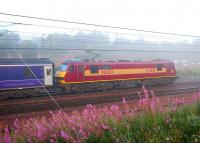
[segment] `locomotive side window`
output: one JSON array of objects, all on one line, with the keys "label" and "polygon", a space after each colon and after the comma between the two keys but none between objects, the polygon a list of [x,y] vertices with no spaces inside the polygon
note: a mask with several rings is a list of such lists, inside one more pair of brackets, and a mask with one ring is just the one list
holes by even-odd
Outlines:
[{"label": "locomotive side window", "polygon": [[91,73],[98,73],[99,67],[97,66],[90,66]]},{"label": "locomotive side window", "polygon": [[73,73],[75,70],[75,66],[74,65],[70,65],[69,69],[70,70],[68,71]]},{"label": "locomotive side window", "polygon": [[169,64],[169,68],[172,69],[174,69],[174,67],[175,69],[174,64]]},{"label": "locomotive side window", "polygon": [[78,71],[82,73],[84,72],[84,67],[81,65],[78,66]]},{"label": "locomotive side window", "polygon": [[162,64],[158,64],[156,65],[157,67],[157,71],[162,71]]},{"label": "locomotive side window", "polygon": [[111,69],[111,67],[107,65],[105,65],[100,68],[104,69]]},{"label": "locomotive side window", "polygon": [[34,76],[32,72],[33,71],[29,71],[31,70],[27,67],[25,67],[24,72],[24,77],[27,78],[34,78]]}]

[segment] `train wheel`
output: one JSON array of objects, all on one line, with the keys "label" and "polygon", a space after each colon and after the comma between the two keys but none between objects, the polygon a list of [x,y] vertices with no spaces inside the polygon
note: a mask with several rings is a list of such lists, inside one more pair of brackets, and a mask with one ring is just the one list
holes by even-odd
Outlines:
[{"label": "train wheel", "polygon": [[75,86],[79,86],[77,87],[78,93],[85,93],[86,91],[86,84],[85,83],[81,83]]},{"label": "train wheel", "polygon": [[71,92],[71,85],[64,85],[62,89],[62,93],[65,94],[70,94]]}]

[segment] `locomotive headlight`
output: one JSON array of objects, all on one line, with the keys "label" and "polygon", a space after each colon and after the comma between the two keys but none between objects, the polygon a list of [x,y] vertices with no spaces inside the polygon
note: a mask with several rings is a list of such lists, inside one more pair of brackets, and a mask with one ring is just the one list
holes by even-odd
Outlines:
[{"label": "locomotive headlight", "polygon": [[66,74],[66,72],[58,71],[55,73],[56,78],[57,77],[62,77],[63,78]]},{"label": "locomotive headlight", "polygon": [[56,78],[57,77],[59,76],[59,72],[58,70],[55,74]]}]

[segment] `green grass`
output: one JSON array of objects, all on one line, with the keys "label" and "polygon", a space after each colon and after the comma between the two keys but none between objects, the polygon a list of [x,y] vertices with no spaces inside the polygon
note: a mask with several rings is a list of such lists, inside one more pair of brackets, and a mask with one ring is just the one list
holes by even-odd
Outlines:
[{"label": "green grass", "polygon": [[[131,113],[129,106],[123,98],[123,105],[119,107],[118,105],[114,104],[110,106],[105,106],[101,108],[92,105],[88,105],[82,112],[74,111],[69,114],[61,112],[54,113],[50,111],[51,118],[44,117],[40,118],[32,118],[26,121],[19,121],[17,118],[11,128],[5,128],[4,132],[0,133],[0,142],[11,143],[11,142],[22,143],[30,142],[45,143],[49,143],[53,142],[60,143],[73,143],[75,142],[80,143],[84,142],[85,143],[181,143],[200,142],[200,93],[194,94],[187,102],[180,98],[175,98],[168,107],[163,107],[158,97],[154,96],[152,98],[148,98],[148,93],[144,86],[143,91],[146,96],[139,101],[139,106],[140,112],[132,111]],[[179,105],[180,101],[184,103],[184,105]]]},{"label": "green grass", "polygon": [[92,134],[84,143],[90,143],[94,142],[101,143],[116,142],[123,143],[121,142],[134,143],[168,143],[166,142],[175,143],[181,143],[200,142],[200,103],[197,104],[183,107],[182,107],[175,112],[172,111],[165,113],[158,112],[153,114],[151,113],[143,113],[139,114],[135,117],[131,118],[125,118],[119,123],[110,123],[110,130],[105,130],[101,137],[98,137]]}]

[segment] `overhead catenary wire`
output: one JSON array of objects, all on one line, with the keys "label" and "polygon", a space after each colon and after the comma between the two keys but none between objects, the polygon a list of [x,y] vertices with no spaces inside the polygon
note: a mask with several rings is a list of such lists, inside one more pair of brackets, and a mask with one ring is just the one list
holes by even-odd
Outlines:
[{"label": "overhead catenary wire", "polygon": [[90,58],[90,60],[94,60],[99,57],[100,57],[100,54],[96,53],[92,50],[85,50],[87,54],[88,53],[96,55],[92,58]]},{"label": "overhead catenary wire", "polygon": [[49,33],[43,33],[35,32],[25,31],[11,30],[2,30],[1,32],[5,34],[6,33],[21,33],[25,34],[38,35],[49,35]]},{"label": "overhead catenary wire", "polygon": [[0,25],[0,28],[3,27],[13,26],[13,24],[10,24],[6,25]]},{"label": "overhead catenary wire", "polygon": [[[101,52],[129,52],[146,53],[174,53],[183,54],[181,53],[190,54],[199,54],[200,52],[200,51],[179,51],[173,50],[169,51],[165,50],[138,50],[122,49],[94,49],[84,48],[86,49],[82,48],[61,48],[57,49],[59,48],[54,49],[56,48],[52,48],[48,47],[50,48],[17,48],[15,49],[22,50],[29,50],[34,51],[32,50],[37,51],[37,50],[48,51],[85,51],[89,53],[89,52],[91,53],[92,51]],[[0,50],[11,50],[14,48],[0,48]]]},{"label": "overhead catenary wire", "polygon": [[132,33],[116,32],[107,31],[103,30],[105,31],[96,30],[88,29],[72,28],[67,27],[55,26],[43,25],[39,24],[27,23],[22,22],[8,21],[0,21],[1,22],[6,23],[10,23],[16,25],[32,26],[38,27],[49,28],[63,29],[68,30],[80,31],[91,32],[95,32],[104,33],[117,34],[128,35],[137,36]]},{"label": "overhead catenary wire", "polygon": [[4,15],[18,17],[32,19],[42,20],[49,21],[60,22],[64,23],[68,23],[82,25],[98,27],[114,29],[126,30],[130,31],[134,31],[150,33],[159,34],[171,35],[178,36],[190,37],[197,38],[197,37],[200,38],[200,36],[198,35],[183,34],[175,33],[165,32],[149,30],[140,29],[124,27],[115,26],[105,25],[89,23],[81,22],[72,21],[57,19],[48,18],[38,17],[24,15],[20,15],[16,14],[6,13],[0,12],[0,15]]},{"label": "overhead catenary wire", "polygon": [[[136,36],[136,35],[132,33],[116,32],[106,31],[94,30],[88,29],[72,28],[67,27],[53,26],[36,24],[28,23],[15,22],[11,21],[13,22],[4,21],[0,21],[1,22],[5,23],[9,23],[17,25],[32,26],[40,27],[51,28],[65,29],[74,31],[78,31],[93,32],[97,32],[103,34],[101,33],[112,34],[116,34],[114,35],[118,34],[123,35]],[[8,31],[4,31],[7,32],[12,32],[23,33],[27,33],[41,35],[51,35],[50,33],[46,33],[42,32],[42,33],[31,32],[17,31],[10,30]],[[99,38],[99,36],[89,36],[92,38]],[[78,36],[79,37],[84,37],[82,36]],[[85,34],[88,35],[90,34]],[[61,36],[63,35],[58,35]],[[70,35],[69,33],[68,35]],[[76,36],[77,38],[77,34]]]}]

